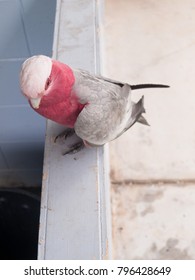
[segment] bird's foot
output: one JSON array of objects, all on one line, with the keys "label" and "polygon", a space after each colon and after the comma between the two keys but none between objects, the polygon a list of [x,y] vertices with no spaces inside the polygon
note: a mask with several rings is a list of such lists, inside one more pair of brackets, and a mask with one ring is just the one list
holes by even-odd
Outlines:
[{"label": "bird's foot", "polygon": [[63,154],[63,155],[70,154],[74,154],[78,152],[84,148],[85,146],[82,140],[78,142],[77,143],[72,145],[73,146],[69,146],[69,149],[64,151]]},{"label": "bird's foot", "polygon": [[75,133],[74,129],[68,128],[67,129],[63,131],[58,135],[57,135],[54,140],[55,144],[56,142],[59,138],[64,138],[65,141],[68,137],[70,137],[75,134]]}]

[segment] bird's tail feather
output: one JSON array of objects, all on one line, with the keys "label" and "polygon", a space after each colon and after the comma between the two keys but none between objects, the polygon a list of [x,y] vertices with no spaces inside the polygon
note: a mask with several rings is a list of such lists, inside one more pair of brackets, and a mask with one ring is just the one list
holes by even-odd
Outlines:
[{"label": "bird's tail feather", "polygon": [[130,86],[132,90],[140,89],[151,88],[168,88],[171,86],[160,84],[138,84],[136,85],[132,85]]},{"label": "bird's tail feather", "polygon": [[132,102],[132,112],[130,117],[129,122],[126,128],[126,130],[127,130],[137,122],[139,122],[139,119],[141,123],[145,123],[145,124],[147,123],[146,119],[141,115],[144,113],[145,113],[144,102],[144,96],[142,96],[142,98],[136,103]]},{"label": "bird's tail feather", "polygon": [[146,119],[145,116],[144,118],[142,114],[137,121],[138,122],[144,125],[150,126],[150,125]]}]

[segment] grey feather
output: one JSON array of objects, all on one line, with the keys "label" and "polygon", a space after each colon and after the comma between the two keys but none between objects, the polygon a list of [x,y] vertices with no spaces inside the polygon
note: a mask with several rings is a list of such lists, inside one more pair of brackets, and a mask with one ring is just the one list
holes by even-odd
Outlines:
[{"label": "grey feather", "polygon": [[142,114],[137,121],[138,122],[144,125],[150,126],[150,125],[146,119],[145,116],[144,118]]},{"label": "grey feather", "polygon": [[117,138],[131,127],[137,122],[148,125],[147,120],[141,115],[145,113],[144,104],[144,96],[137,103],[131,102],[131,86],[127,84],[118,83],[106,78],[99,76],[94,76],[83,70],[74,69],[75,83],[73,90],[79,98],[79,102],[86,105],[80,113],[74,126],[76,134],[86,142],[92,145],[102,145]]},{"label": "grey feather", "polygon": [[145,113],[144,102],[144,96],[142,96],[142,98],[136,103],[132,102],[132,111],[126,126],[123,131],[122,131],[118,134],[116,138],[118,138],[120,136],[131,127],[137,122],[139,122],[145,124],[147,123],[148,126],[148,123],[144,117],[143,118],[142,113]]},{"label": "grey feather", "polygon": [[[167,85],[161,84],[145,83],[144,84],[130,85],[131,89],[134,90],[140,89],[153,88],[169,88],[169,86]],[[96,76],[106,81],[120,86],[121,87],[123,87],[125,83],[121,82],[108,78],[106,78],[102,76]]]}]

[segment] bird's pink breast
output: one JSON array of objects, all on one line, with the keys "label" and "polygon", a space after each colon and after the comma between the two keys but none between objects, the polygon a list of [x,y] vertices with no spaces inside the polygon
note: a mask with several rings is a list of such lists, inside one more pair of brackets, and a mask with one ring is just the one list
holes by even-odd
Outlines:
[{"label": "bird's pink breast", "polygon": [[73,73],[70,67],[62,63],[57,61],[53,61],[51,76],[51,82],[45,96],[42,97],[40,105],[38,109],[35,109],[37,112],[45,117],[65,126],[69,127],[73,127],[79,114],[85,105],[81,104],[78,99],[75,92],[74,93],[73,87],[75,80]]}]

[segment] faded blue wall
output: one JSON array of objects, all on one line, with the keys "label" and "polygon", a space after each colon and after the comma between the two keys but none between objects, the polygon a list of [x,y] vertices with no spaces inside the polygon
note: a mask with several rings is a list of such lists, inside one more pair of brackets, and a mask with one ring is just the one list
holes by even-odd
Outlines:
[{"label": "faded blue wall", "polygon": [[18,77],[22,62],[28,57],[37,54],[44,54],[50,56],[52,55],[53,32],[54,28],[56,0],[0,0],[0,186],[11,185],[27,185],[32,186],[41,184],[41,179],[43,160],[43,156],[45,129],[46,120],[32,110],[25,99],[20,93]]}]

